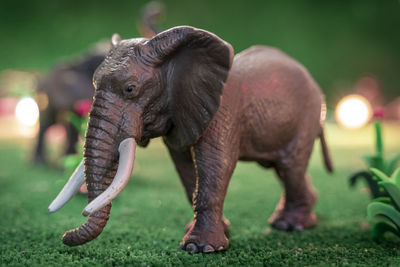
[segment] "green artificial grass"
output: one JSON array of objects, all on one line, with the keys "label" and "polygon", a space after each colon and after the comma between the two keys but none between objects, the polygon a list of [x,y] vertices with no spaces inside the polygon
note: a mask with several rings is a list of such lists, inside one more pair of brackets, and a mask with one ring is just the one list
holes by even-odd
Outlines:
[{"label": "green artificial grass", "polygon": [[[372,241],[366,213],[369,197],[361,188],[361,184],[351,190],[348,185],[348,174],[362,166],[362,161],[359,156],[369,151],[369,147],[330,146],[337,166],[335,174],[330,175],[325,172],[320,155],[319,143],[316,144],[309,170],[319,194],[316,210],[320,222],[316,228],[302,232],[287,233],[271,230],[264,232],[268,225],[267,221],[280,197],[280,185],[272,171],[264,169],[253,163],[239,163],[231,181],[225,204],[224,213],[231,222],[230,247],[227,251],[213,254],[199,254],[191,255],[179,249],[179,243],[184,234],[184,226],[191,218],[192,212],[172,163],[164,146],[160,140],[153,140],[147,149],[138,149],[133,178],[118,198],[114,201],[109,222],[102,234],[95,240],[85,245],[71,248],[62,244],[61,237],[64,231],[78,226],[86,220],[80,213],[87,203],[87,197],[79,194],[55,214],[48,214],[47,207],[63,186],[69,174],[43,167],[35,167],[29,164],[30,148],[28,143],[17,140],[2,140],[0,146],[0,265],[57,265],[61,266],[78,265],[100,265],[169,266],[181,265],[216,266],[233,265],[261,266],[302,265],[306,266],[347,265],[371,266],[400,265],[400,240],[389,234],[383,242],[377,243]],[[400,142],[387,149],[391,153],[400,150]]]}]

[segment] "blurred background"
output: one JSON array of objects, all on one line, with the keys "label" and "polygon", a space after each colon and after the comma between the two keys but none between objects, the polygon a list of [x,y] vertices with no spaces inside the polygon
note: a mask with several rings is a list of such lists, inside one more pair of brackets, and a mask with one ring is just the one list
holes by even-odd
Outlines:
[{"label": "blurred background", "polygon": [[[398,0],[379,1],[371,0],[355,0],[342,2],[309,0],[305,1],[214,1],[210,0],[198,1],[163,1],[166,8],[165,18],[159,22],[161,30],[180,25],[190,25],[212,31],[232,44],[237,53],[254,44],[264,44],[278,47],[304,64],[310,71],[324,90],[330,103],[338,98],[338,91],[347,92],[362,75],[375,75],[388,98],[396,96],[400,89],[397,80],[400,75],[400,36],[398,32],[400,25],[400,5]],[[0,31],[2,38],[0,45],[0,70],[20,69],[43,73],[49,70],[57,61],[69,58],[87,50],[92,44],[104,38],[109,39],[114,32],[118,32],[125,38],[139,37],[137,25],[140,9],[148,2],[144,1],[121,0],[114,3],[107,1],[15,1],[3,0],[0,12]]]},{"label": "blurred background", "polygon": [[[356,0],[343,2],[325,1],[250,1],[206,1],[163,1],[166,13],[157,21],[159,29],[166,29],[178,25],[190,25],[212,31],[232,44],[237,53],[254,44],[262,44],[278,47],[305,65],[321,86],[327,97],[328,107],[334,107],[341,97],[356,90],[373,91],[364,94],[378,94],[373,96],[378,105],[387,105],[399,95],[400,87],[398,80],[400,75],[400,35],[397,31],[400,27],[400,5],[398,0],[381,1],[369,0]],[[4,0],[0,12],[0,32],[2,39],[0,46],[0,69],[1,73],[0,96],[4,97],[29,87],[35,87],[36,78],[46,73],[56,64],[64,60],[69,60],[86,51],[100,40],[109,39],[114,32],[118,32],[125,38],[139,37],[138,21],[140,20],[140,11],[145,5],[147,1],[118,1],[114,3],[107,1],[13,1]],[[12,80],[14,75],[18,77],[17,81]],[[16,69],[25,73],[15,73]],[[358,88],[363,86],[370,87],[366,89]]]},{"label": "blurred background", "polygon": [[[278,47],[305,65],[321,86],[326,95],[328,107],[333,108],[344,95],[357,91],[368,95],[380,106],[392,105],[400,90],[398,79],[400,75],[400,36],[400,5],[398,0],[379,1],[371,0],[355,0],[342,2],[330,1],[229,1],[178,1],[170,0],[161,2],[165,5],[165,14],[157,22],[159,29],[166,29],[178,25],[190,25],[212,31],[232,44],[237,53],[254,44],[262,44]],[[139,37],[138,21],[140,20],[140,10],[146,5],[147,1],[84,1],[15,1],[3,0],[0,12],[0,33],[3,39],[0,43],[0,97],[22,94],[24,90],[34,88],[38,77],[47,73],[57,64],[63,61],[73,59],[85,52],[100,40],[109,39],[114,32],[118,32],[125,38]]]}]

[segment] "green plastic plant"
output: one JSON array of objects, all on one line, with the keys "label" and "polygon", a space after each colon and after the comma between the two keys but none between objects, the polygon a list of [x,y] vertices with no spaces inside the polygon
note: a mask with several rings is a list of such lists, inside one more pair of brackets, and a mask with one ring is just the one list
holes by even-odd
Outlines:
[{"label": "green plastic plant", "polygon": [[387,197],[382,197],[376,198],[373,202],[368,205],[367,209],[368,219],[371,221],[376,217],[380,219],[374,224],[372,231],[372,236],[373,240],[377,241],[381,240],[386,232],[391,232],[400,237],[400,168],[396,169],[390,179],[386,174],[377,169],[373,168],[370,170],[377,179],[379,186],[383,186],[382,187],[387,195]]},{"label": "green plastic plant", "polygon": [[[69,172],[69,173],[75,170],[82,160],[83,150],[82,146],[78,143],[77,145],[77,149],[78,153],[71,155],[67,155],[62,158],[62,161],[65,171]],[[88,116],[81,117],[74,113],[70,113],[68,119],[71,124],[77,129],[82,139],[83,138],[84,139],[87,128],[88,120],[89,120]]]},{"label": "green plastic plant", "polygon": [[[379,121],[375,121],[375,147],[376,151],[375,155],[364,155],[363,158],[365,162],[369,169],[374,168],[380,170],[384,173],[390,176],[394,171],[400,159],[400,153],[393,156],[386,160],[384,156],[384,147],[383,143],[381,125]],[[368,170],[362,170],[351,175],[349,180],[352,187],[355,185],[358,180],[364,178],[368,185],[371,193],[371,198],[376,198],[386,196],[385,192],[381,190],[380,186],[378,185],[378,181],[374,179],[374,175]]]},{"label": "green plastic plant", "polygon": [[81,137],[84,138],[87,128],[87,126],[89,118],[88,116],[82,116],[84,117],[79,116],[76,114],[71,112],[69,116],[69,121],[78,131]]}]

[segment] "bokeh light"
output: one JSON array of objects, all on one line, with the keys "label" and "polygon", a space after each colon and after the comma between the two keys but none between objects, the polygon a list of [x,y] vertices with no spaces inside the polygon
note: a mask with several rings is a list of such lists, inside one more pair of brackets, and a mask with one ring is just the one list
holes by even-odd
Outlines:
[{"label": "bokeh light", "polygon": [[340,100],[336,108],[336,119],[339,124],[348,128],[359,128],[365,125],[371,119],[372,115],[372,110],[370,105],[367,99],[359,95],[349,95]]},{"label": "bokeh light", "polygon": [[17,118],[23,125],[28,126],[34,126],[38,120],[39,116],[39,109],[37,104],[34,99],[29,97],[26,97],[21,99],[18,103],[16,107],[16,114]]}]

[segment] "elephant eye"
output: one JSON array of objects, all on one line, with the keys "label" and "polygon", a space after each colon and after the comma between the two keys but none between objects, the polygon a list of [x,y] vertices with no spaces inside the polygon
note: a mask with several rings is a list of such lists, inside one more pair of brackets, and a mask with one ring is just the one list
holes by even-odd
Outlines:
[{"label": "elephant eye", "polygon": [[125,97],[132,98],[136,96],[138,92],[135,85],[131,85],[125,88],[125,92],[124,93]]},{"label": "elephant eye", "polygon": [[135,88],[135,86],[130,86],[126,88],[126,92],[129,93],[133,92]]}]

